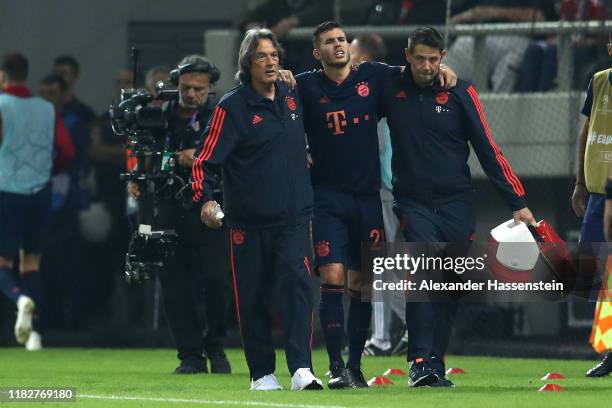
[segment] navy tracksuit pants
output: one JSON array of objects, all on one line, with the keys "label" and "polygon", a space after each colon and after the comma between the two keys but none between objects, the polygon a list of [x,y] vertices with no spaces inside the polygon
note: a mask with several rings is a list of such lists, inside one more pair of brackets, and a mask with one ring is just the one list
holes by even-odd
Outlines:
[{"label": "navy tracksuit pants", "polygon": [[[412,200],[399,200],[394,208],[399,218],[402,231],[407,242],[444,242],[463,243],[466,251],[473,236],[475,225],[475,218],[471,203],[466,199],[458,199],[441,204],[429,205]],[[406,311],[406,321],[409,343],[407,360],[412,361],[418,358],[422,358],[430,363],[432,368],[444,372],[444,358],[456,316],[457,305],[455,301],[435,302],[411,302],[407,298]]]},{"label": "navy tracksuit pants", "polygon": [[312,368],[311,355],[313,320],[313,303],[310,231],[310,223],[304,223],[300,225],[263,228],[242,228],[230,230],[231,252],[232,267],[237,311],[246,359],[252,380],[256,380],[275,371],[275,353],[271,333],[271,299],[276,282],[278,281],[280,298],[277,303],[282,306],[281,315],[285,338],[285,350],[288,368],[292,375],[299,368]]}]

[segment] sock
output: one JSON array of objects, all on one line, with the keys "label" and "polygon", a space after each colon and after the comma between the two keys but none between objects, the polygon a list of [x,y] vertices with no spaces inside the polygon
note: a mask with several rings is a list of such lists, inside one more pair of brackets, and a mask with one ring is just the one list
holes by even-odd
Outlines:
[{"label": "sock", "polygon": [[349,342],[349,354],[347,367],[351,368],[360,369],[361,359],[368,333],[372,312],[372,306],[370,302],[362,302],[360,293],[349,289],[350,295],[350,302],[347,326],[347,330]]},{"label": "sock", "polygon": [[321,296],[319,308],[320,319],[325,338],[329,358],[330,362],[330,366],[337,364],[344,366],[344,362],[342,358],[342,349],[344,342],[345,331],[344,330],[344,311],[342,302],[344,291],[344,286],[338,285],[321,284]]},{"label": "sock", "polygon": [[17,304],[18,299],[21,294],[21,290],[14,275],[12,270],[4,267],[0,267],[0,291],[6,295],[13,303]]},{"label": "sock", "polygon": [[25,294],[31,298],[35,304],[35,310],[32,321],[32,330],[41,333],[41,312],[43,304],[43,286],[40,271],[36,270],[34,271],[30,271],[23,273],[21,277]]}]

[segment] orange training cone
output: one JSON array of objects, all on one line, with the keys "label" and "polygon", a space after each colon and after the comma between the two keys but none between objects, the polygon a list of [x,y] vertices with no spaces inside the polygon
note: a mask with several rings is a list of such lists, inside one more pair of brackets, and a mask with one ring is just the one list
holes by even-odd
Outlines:
[{"label": "orange training cone", "polygon": [[403,370],[398,368],[389,368],[389,369],[385,371],[384,376],[394,375],[395,376],[405,376],[406,374],[407,373]]},{"label": "orange training cone", "polygon": [[559,385],[555,384],[546,384],[540,388],[539,389],[538,391],[541,392],[551,392],[564,391],[564,388]]},{"label": "orange training cone", "polygon": [[395,383],[394,382],[384,376],[376,376],[367,382],[369,386],[381,386],[392,385]]},{"label": "orange training cone", "polygon": [[563,374],[555,372],[550,372],[545,375],[545,376],[540,379],[543,380],[558,380],[567,378],[563,375]]}]

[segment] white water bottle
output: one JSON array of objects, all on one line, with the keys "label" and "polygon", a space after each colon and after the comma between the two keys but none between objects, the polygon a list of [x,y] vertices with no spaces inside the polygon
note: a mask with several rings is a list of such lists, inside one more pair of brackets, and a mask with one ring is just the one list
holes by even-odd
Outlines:
[{"label": "white water bottle", "polygon": [[212,210],[212,214],[214,218],[218,220],[222,220],[224,218],[224,214],[219,204],[217,203],[215,203],[215,205]]}]

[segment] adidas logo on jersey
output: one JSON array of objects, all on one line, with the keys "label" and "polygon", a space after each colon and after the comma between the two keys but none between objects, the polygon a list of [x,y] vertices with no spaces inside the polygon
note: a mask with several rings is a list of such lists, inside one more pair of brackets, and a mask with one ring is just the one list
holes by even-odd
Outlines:
[{"label": "adidas logo on jersey", "polygon": [[406,98],[407,96],[404,90],[403,89],[401,90],[395,94],[395,97],[398,98]]},{"label": "adidas logo on jersey", "polygon": [[255,125],[263,121],[263,118],[260,116],[256,114],[252,116],[252,124]]}]

